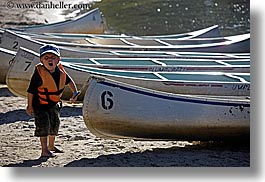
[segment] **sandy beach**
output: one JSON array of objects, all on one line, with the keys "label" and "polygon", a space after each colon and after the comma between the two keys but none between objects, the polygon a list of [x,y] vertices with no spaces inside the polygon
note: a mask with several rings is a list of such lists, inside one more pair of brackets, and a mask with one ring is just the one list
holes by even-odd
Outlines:
[{"label": "sandy beach", "polygon": [[64,101],[64,106],[61,112],[61,127],[55,144],[65,152],[58,155],[54,158],[40,158],[40,149],[39,138],[34,137],[34,120],[26,114],[25,109],[27,100],[24,98],[17,97],[10,93],[6,85],[0,85],[0,103],[1,107],[0,118],[0,159],[0,166],[17,167],[105,167],[148,167],[207,166],[229,166],[246,167],[250,165],[250,157],[249,146],[236,146],[227,144],[213,143],[192,143],[185,141],[136,141],[129,139],[109,140],[98,138],[89,132],[86,127],[82,117],[82,103],[72,105]]},{"label": "sandy beach", "polygon": [[[10,93],[6,85],[0,84],[0,91],[0,166],[7,167],[250,167],[250,146],[246,144],[237,145],[233,144],[189,142],[185,141],[137,141],[130,139],[108,140],[95,137],[86,127],[82,117],[82,103],[72,104],[64,102],[64,106],[61,112],[61,124],[58,136],[56,140],[56,146],[65,151],[54,158],[40,158],[41,151],[39,138],[34,137],[34,119],[26,114],[25,109],[27,100],[16,96]],[[38,17],[42,15],[35,11],[19,9],[11,11],[2,5],[0,8],[0,16],[1,18],[0,27],[5,28],[20,25],[26,25],[43,23],[44,19],[31,19],[32,15]]]}]

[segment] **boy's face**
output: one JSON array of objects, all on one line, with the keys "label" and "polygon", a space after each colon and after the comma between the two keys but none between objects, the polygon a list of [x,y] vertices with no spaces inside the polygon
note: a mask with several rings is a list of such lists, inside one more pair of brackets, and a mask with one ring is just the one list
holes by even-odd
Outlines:
[{"label": "boy's face", "polygon": [[51,72],[55,71],[55,69],[58,63],[59,63],[60,57],[59,57],[56,55],[52,53],[45,53],[45,54],[41,56],[40,60],[45,67],[47,69]]}]

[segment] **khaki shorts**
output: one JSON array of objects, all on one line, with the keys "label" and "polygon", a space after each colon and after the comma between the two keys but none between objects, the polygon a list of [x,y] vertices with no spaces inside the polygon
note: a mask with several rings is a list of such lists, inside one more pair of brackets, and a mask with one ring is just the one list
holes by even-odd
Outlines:
[{"label": "khaki shorts", "polygon": [[47,110],[34,110],[35,124],[36,127],[35,132],[35,136],[39,137],[43,136],[54,135],[58,135],[59,126],[60,126],[59,112],[59,108],[57,105]]}]

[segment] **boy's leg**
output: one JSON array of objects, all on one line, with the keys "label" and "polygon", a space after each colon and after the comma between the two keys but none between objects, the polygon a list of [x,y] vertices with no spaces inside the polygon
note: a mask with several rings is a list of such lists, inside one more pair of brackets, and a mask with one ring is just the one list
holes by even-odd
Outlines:
[{"label": "boy's leg", "polygon": [[34,109],[35,125],[36,126],[35,131],[35,136],[40,137],[41,149],[41,156],[44,157],[51,157],[55,156],[53,153],[52,154],[48,148],[48,132],[49,124],[48,119],[49,113],[45,113],[47,112],[45,111]]},{"label": "boy's leg", "polygon": [[62,153],[64,152],[55,147],[55,135],[50,135],[48,136],[49,140],[48,148],[50,151],[54,151],[56,153]]},{"label": "boy's leg", "polygon": [[56,106],[55,106],[49,110],[50,117],[49,119],[50,123],[49,134],[48,136],[49,140],[48,148],[49,150],[54,152],[57,153],[62,153],[64,152],[55,147],[55,138],[58,133],[60,124],[59,113],[60,110],[57,104]]},{"label": "boy's leg", "polygon": [[55,135],[50,135],[48,136],[49,142],[48,146],[49,150],[54,150],[55,148]]},{"label": "boy's leg", "polygon": [[40,139],[42,150],[41,156],[46,157],[52,157],[55,155],[48,150],[48,147],[47,142],[48,144],[47,140],[47,136],[42,136],[44,137],[40,137]]}]

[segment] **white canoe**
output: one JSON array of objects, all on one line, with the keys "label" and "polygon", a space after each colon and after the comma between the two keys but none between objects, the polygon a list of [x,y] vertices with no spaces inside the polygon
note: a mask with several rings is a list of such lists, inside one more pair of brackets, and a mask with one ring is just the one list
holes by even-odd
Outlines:
[{"label": "white canoe", "polygon": [[146,140],[151,139],[188,140],[204,140],[208,141],[219,140],[249,140],[250,134],[250,100],[235,98],[212,98],[172,94],[155,91],[102,78],[92,77],[90,81],[84,98],[82,111],[85,124],[90,131],[98,137],[109,138],[130,138]]},{"label": "white canoe", "polygon": [[250,73],[250,59],[234,60],[218,60],[196,59],[179,59],[175,58],[169,59],[140,58],[62,58],[61,60],[64,62],[72,63],[89,67],[104,69],[133,71],[137,71],[168,72],[218,72],[239,73]]},{"label": "white canoe", "polygon": [[86,13],[74,18],[73,19],[61,22],[43,25],[39,25],[24,27],[19,27],[12,30],[32,33],[46,33],[50,32],[57,33],[96,33],[102,33],[104,32],[103,19],[101,14],[98,8],[96,8]]},{"label": "white canoe", "polygon": [[155,51],[128,51],[120,50],[116,50],[114,51],[110,51],[121,57],[128,57],[141,58],[145,57],[152,58],[177,58],[192,59],[196,58],[197,59],[211,59],[216,60],[235,59],[250,59],[250,53],[223,53],[203,52],[183,52]]},{"label": "white canoe", "polygon": [[[65,47],[59,47],[61,52],[62,57],[71,57],[88,58],[111,57],[142,57],[165,58],[185,58],[185,59],[189,58],[194,59],[194,58],[207,59],[221,59],[219,60],[228,59],[250,59],[250,53],[237,53],[233,54],[229,53],[213,53],[203,52],[205,53],[199,52],[176,52],[154,51],[135,51],[101,50],[102,51],[94,50],[81,50],[74,47],[69,48]],[[18,51],[19,47],[24,47],[32,50],[39,53],[39,48],[45,44],[31,39],[30,37],[17,34],[14,32],[7,30],[3,34],[1,38],[0,47],[15,51]]]},{"label": "white canoe", "polygon": [[[186,72],[146,72],[124,71],[119,71],[91,68],[84,66],[62,62],[65,69],[77,84],[78,89],[80,89],[91,75],[97,75],[119,81],[152,89],[174,93],[206,95],[219,95],[228,96],[226,95],[246,96],[250,95],[250,73],[224,73],[214,72],[210,73]],[[17,54],[7,73],[6,80],[8,87],[12,93],[18,96],[25,96],[27,95],[26,91],[32,74],[37,63],[39,63],[39,54],[32,51],[21,48]],[[69,89],[66,89],[63,96],[64,99],[71,97],[72,93]],[[81,101],[83,98],[83,94],[78,97]]]},{"label": "white canoe", "polygon": [[87,43],[82,40],[76,40],[81,42],[79,43],[74,43],[70,41],[68,42],[52,40],[44,39],[35,39],[44,43],[51,43],[62,46],[74,47],[78,47],[87,50],[95,49],[96,50],[104,49],[117,50],[132,50],[139,51],[137,50],[148,51],[174,51],[205,52],[212,52],[229,53],[250,52],[250,33],[246,34],[238,35],[226,37],[218,38],[208,38],[181,40],[173,39],[169,39],[159,40],[161,39],[153,40],[147,40],[125,39],[102,39],[98,38],[90,39],[86,39]]},{"label": "white canoe", "polygon": [[6,75],[12,60],[15,57],[16,53],[16,52],[5,49],[0,47],[0,83],[5,84],[6,82]]},{"label": "white canoe", "polygon": [[68,63],[69,64],[63,63],[64,67],[72,71],[79,71],[79,76],[83,74],[94,75],[102,76],[110,79],[134,85],[156,90],[172,93],[183,94],[208,95],[231,96],[250,96],[250,73],[233,73],[211,72],[162,72],[156,71],[152,72],[148,71],[123,71],[105,69],[95,68]]},{"label": "white canoe", "polygon": [[[24,35],[20,35],[13,32],[9,30],[5,30],[1,38],[0,47],[11,50],[16,51],[18,51],[19,47],[24,47],[32,50],[36,52],[39,52],[40,47],[44,45],[45,44],[31,39],[30,38],[30,37]],[[61,56],[66,57],[83,57],[81,58],[88,57],[117,57],[119,56],[114,54],[109,51],[85,51],[67,48],[68,47],[62,47],[58,46],[60,49]]]},{"label": "white canoe", "polygon": [[[104,69],[124,70],[135,71],[151,71],[170,72],[183,71],[214,72],[218,71],[222,72],[237,73],[250,73],[250,59],[242,59],[234,60],[236,59],[228,60],[218,60],[196,59],[179,59],[175,58],[169,59],[140,58],[66,58],[62,57],[62,61],[86,66],[90,67],[94,67]],[[6,79],[6,74],[9,68],[10,62],[13,58],[17,52],[11,51],[0,47],[0,83],[5,83]]]},{"label": "white canoe", "polygon": [[129,38],[139,40],[144,39],[148,40],[161,39],[181,39],[202,38],[207,38],[220,37],[220,33],[219,30],[218,25],[214,25],[209,27],[191,32],[178,34],[163,35],[145,36],[139,36],[129,35],[121,34],[123,35],[107,34],[77,34],[71,33],[73,34],[67,33],[33,33],[21,32],[17,31],[16,33],[36,38],[53,38],[72,39],[76,39],[95,38],[106,39],[125,38]]}]

